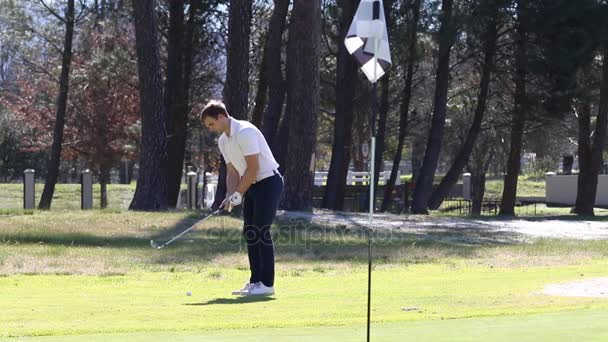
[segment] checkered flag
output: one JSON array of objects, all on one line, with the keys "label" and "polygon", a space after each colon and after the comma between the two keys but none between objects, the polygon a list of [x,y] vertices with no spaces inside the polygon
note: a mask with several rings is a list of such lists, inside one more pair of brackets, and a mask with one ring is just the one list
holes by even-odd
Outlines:
[{"label": "checkered flag", "polygon": [[385,72],[392,64],[391,60],[389,43],[385,17],[383,6],[381,0],[361,0],[360,4],[357,10],[346,37],[345,42],[346,47],[350,54],[354,56],[362,66],[361,69],[369,80],[374,83],[383,76]]}]

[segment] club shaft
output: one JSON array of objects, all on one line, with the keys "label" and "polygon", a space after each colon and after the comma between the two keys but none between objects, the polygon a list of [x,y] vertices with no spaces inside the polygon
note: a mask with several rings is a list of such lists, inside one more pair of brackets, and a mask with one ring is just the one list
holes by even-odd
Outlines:
[{"label": "club shaft", "polygon": [[214,212],[201,220],[197,222],[193,225],[176,236],[162,245],[163,247],[171,243],[191,230],[195,227],[200,223],[212,217],[217,214],[222,210],[220,209],[219,209]]}]

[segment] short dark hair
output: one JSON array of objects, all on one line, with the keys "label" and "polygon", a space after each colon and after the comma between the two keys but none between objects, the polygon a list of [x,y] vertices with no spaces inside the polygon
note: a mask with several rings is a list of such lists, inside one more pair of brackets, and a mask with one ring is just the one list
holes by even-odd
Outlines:
[{"label": "short dark hair", "polygon": [[215,119],[218,119],[219,114],[222,114],[227,117],[228,117],[228,113],[226,108],[224,104],[220,101],[216,100],[210,100],[205,106],[202,110],[200,116],[200,120],[203,121],[207,117],[211,117]]}]

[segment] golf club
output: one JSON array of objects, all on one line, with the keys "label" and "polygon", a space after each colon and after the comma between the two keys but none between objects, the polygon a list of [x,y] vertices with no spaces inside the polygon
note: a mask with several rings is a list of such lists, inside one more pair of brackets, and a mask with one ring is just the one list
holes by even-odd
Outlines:
[{"label": "golf club", "polygon": [[152,240],[150,242],[151,247],[158,249],[161,249],[170,244],[195,227],[200,223],[214,216],[222,211],[222,209],[219,209],[197,222],[193,225],[176,236],[170,240],[162,244],[159,244]]}]

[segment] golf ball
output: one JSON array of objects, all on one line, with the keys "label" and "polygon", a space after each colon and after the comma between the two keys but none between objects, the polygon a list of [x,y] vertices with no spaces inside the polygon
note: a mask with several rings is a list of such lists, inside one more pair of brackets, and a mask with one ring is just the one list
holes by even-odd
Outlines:
[{"label": "golf ball", "polygon": [[191,291],[187,291],[186,294],[187,296],[191,296],[192,294],[192,292]]}]

